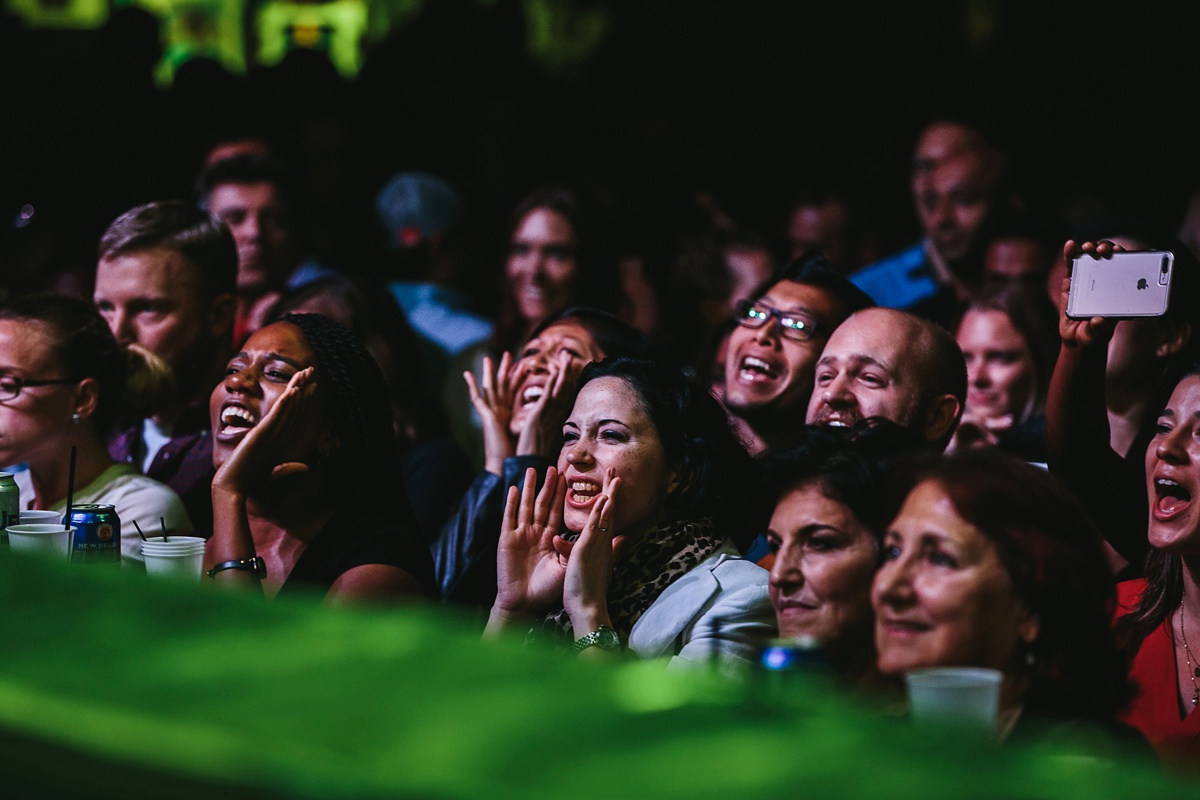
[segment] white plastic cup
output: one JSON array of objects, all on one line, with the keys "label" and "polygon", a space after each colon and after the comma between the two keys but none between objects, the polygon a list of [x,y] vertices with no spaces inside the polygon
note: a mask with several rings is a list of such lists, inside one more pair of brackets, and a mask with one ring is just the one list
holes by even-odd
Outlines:
[{"label": "white plastic cup", "polygon": [[163,537],[149,537],[141,544],[144,551],[148,546],[152,549],[162,549],[164,548],[174,550],[185,546],[194,546],[199,545],[202,549],[206,544],[207,540],[201,537],[178,535],[180,536],[169,536],[165,541]]},{"label": "white plastic cup", "polygon": [[904,673],[910,710],[915,723],[948,725],[994,731],[999,708],[999,702],[1003,673],[996,669],[965,667],[937,667],[909,671]]},{"label": "white plastic cup", "polygon": [[49,510],[20,510],[18,524],[52,524],[56,523],[62,526],[65,512]]},{"label": "white plastic cup", "polygon": [[143,557],[147,574],[161,578],[198,583],[202,575],[202,570],[204,553],[203,549],[189,551],[182,551],[174,553],[160,553],[143,551]]},{"label": "white plastic cup", "polygon": [[21,523],[8,526],[9,541],[11,550],[49,557],[66,559],[69,555],[71,540],[76,530],[74,526],[66,527],[61,523],[52,524],[44,523]]}]

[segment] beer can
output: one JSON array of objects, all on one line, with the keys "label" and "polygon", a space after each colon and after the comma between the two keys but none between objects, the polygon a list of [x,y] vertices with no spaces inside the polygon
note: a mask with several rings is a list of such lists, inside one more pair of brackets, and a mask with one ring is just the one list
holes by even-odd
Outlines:
[{"label": "beer can", "polygon": [[80,504],[71,509],[69,523],[76,528],[71,544],[70,560],[73,562],[96,563],[119,565],[121,559],[120,536],[120,521],[112,504]]},{"label": "beer can", "polygon": [[11,473],[0,472],[0,546],[8,547],[8,538],[6,530],[8,525],[17,523],[20,508],[19,489],[14,477]]}]

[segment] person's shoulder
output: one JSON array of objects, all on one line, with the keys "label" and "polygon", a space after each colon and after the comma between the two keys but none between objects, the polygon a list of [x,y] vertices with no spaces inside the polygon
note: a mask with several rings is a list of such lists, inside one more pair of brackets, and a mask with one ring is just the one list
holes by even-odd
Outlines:
[{"label": "person's shoulder", "polygon": [[929,268],[923,241],[912,246],[867,265],[849,275],[849,280],[865,292],[877,303],[884,306],[902,308],[911,306],[936,294],[938,286]]},{"label": "person's shoulder", "polygon": [[1139,604],[1147,586],[1145,578],[1138,577],[1118,582],[1116,586],[1118,610],[1118,616],[1132,612]]},{"label": "person's shoulder", "polygon": [[696,567],[710,570],[720,583],[727,588],[729,584],[745,585],[761,585],[766,586],[769,578],[769,572],[754,561],[744,558],[731,542],[726,543]]},{"label": "person's shoulder", "polygon": [[123,471],[112,478],[104,488],[103,493],[106,502],[112,502],[114,498],[136,499],[142,502],[153,499],[166,503],[172,502],[182,504],[178,494],[172,487],[165,483],[137,472],[133,467],[129,466],[128,471]]}]

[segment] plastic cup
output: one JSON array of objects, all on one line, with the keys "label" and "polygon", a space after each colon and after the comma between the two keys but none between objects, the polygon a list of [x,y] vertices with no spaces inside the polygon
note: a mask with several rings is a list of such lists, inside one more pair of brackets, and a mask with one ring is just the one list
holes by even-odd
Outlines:
[{"label": "plastic cup", "polygon": [[23,524],[56,524],[62,525],[65,516],[65,512],[46,510],[20,510],[18,523]]},{"label": "plastic cup", "polygon": [[1003,675],[999,670],[967,667],[938,667],[908,671],[905,676],[909,706],[915,723],[947,725],[990,731],[994,730],[998,713],[1000,692]]},{"label": "plastic cup", "polygon": [[202,575],[202,570],[204,553],[203,549],[191,551],[183,551],[175,553],[158,553],[143,551],[143,558],[147,574],[161,578],[198,583]]},{"label": "plastic cup", "polygon": [[206,545],[207,540],[201,537],[189,536],[171,536],[166,540],[162,537],[148,537],[142,544],[142,549],[165,549],[174,550],[186,546],[190,547],[198,545],[202,548]]},{"label": "plastic cup", "polygon": [[60,523],[23,523],[8,526],[7,530],[11,550],[29,553],[40,556],[66,559],[69,554],[71,540],[76,530],[75,526],[67,527]]},{"label": "plastic cup", "polygon": [[170,536],[166,541],[161,537],[151,537],[142,543],[141,550],[147,574],[165,578],[198,582],[202,574],[202,566],[206,542],[205,538],[190,536]]}]

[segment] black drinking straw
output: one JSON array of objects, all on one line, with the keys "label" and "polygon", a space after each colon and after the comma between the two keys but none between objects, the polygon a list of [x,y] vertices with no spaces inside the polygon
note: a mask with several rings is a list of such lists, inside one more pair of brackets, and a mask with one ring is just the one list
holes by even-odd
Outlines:
[{"label": "black drinking straw", "polygon": [[148,541],[140,528],[140,526],[136,520],[132,520],[132,522],[139,535],[144,541]]},{"label": "black drinking straw", "polygon": [[76,445],[71,445],[70,458],[67,495],[66,508],[66,520],[64,524],[65,529],[70,529],[70,523],[73,500],[73,494],[76,465]]},{"label": "black drinking straw", "polygon": [[165,542],[169,541],[167,533],[167,530],[165,526],[165,521],[164,517],[160,517],[160,524],[162,529],[164,541]]}]

